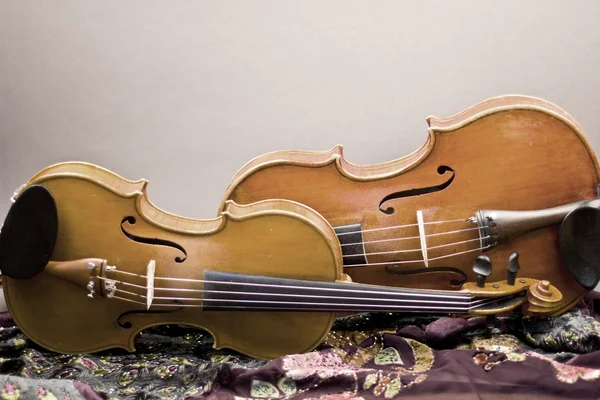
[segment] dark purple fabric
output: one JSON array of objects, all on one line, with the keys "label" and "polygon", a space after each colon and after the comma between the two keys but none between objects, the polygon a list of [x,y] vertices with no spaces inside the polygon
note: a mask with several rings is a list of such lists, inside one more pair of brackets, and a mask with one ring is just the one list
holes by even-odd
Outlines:
[{"label": "dark purple fabric", "polygon": [[0,314],[0,379],[0,398],[12,396],[17,391],[24,393],[66,393],[65,382],[84,399],[171,399],[175,398],[206,399],[262,398],[375,400],[391,398],[422,399],[552,399],[561,398],[600,399],[600,322],[592,317],[597,315],[596,303],[588,299],[572,311],[558,317],[537,319],[439,318],[412,315],[366,314],[337,320],[333,330],[318,349],[306,354],[291,354],[269,361],[252,359],[231,351],[212,349],[212,337],[202,330],[178,326],[165,326],[148,329],[136,341],[137,352],[107,351],[102,353],[66,356],[47,351],[34,344],[14,326],[8,314]]},{"label": "dark purple fabric", "polygon": [[14,326],[14,322],[9,312],[0,312],[0,327],[5,327],[3,328]]},{"label": "dark purple fabric", "polygon": [[458,318],[442,317],[428,325],[425,331],[425,338],[427,343],[435,347],[443,345],[444,343],[457,337],[461,334],[475,328],[485,326],[486,322],[486,318],[476,318],[468,319]]},{"label": "dark purple fabric", "polygon": [[83,397],[87,400],[103,400],[104,398],[90,387],[88,384],[81,382],[77,381],[73,381],[73,383],[75,387]]},{"label": "dark purple fabric", "polygon": [[399,329],[398,329],[396,333],[400,336],[403,337],[416,340],[418,341],[425,342],[426,341],[426,337],[425,332],[424,330],[416,326],[409,326],[403,327]]}]

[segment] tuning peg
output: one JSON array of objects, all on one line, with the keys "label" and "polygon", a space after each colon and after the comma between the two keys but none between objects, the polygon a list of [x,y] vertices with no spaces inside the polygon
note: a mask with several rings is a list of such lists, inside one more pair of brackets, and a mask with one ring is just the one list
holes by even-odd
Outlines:
[{"label": "tuning peg", "polygon": [[511,286],[514,286],[517,273],[517,272],[520,268],[519,261],[518,263],[519,254],[516,252],[514,252],[510,255],[509,260],[509,264],[507,270],[508,274],[507,275],[507,284]]},{"label": "tuning peg", "polygon": [[490,275],[492,271],[492,264],[490,258],[486,256],[478,256],[473,266],[473,270],[477,275],[477,287],[484,287],[486,277]]}]

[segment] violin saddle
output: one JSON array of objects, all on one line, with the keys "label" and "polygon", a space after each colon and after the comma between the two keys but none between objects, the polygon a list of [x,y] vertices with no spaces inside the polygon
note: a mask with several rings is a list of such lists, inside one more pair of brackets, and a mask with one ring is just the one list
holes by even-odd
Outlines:
[{"label": "violin saddle", "polygon": [[589,290],[594,289],[600,280],[600,209],[593,207],[584,206],[575,209],[567,215],[561,224],[559,234],[559,241],[560,251],[563,261],[567,266],[570,272],[574,278],[580,285]]},{"label": "violin saddle", "polygon": [[0,232],[0,271],[5,276],[17,279],[29,279],[41,272],[49,262],[56,242],[58,226],[58,219],[56,206],[53,196],[47,188],[41,185],[32,185],[22,192],[11,207]]}]

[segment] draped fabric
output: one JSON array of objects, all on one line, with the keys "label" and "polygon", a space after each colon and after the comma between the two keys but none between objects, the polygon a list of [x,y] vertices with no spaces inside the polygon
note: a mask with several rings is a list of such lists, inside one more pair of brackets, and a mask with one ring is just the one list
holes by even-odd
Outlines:
[{"label": "draped fabric", "polygon": [[59,399],[238,399],[255,398],[326,399],[499,399],[516,398],[549,399],[564,398],[591,399],[600,398],[600,319],[596,316],[595,299],[588,299],[566,314],[552,318],[440,318],[382,313],[370,313],[337,319],[332,331],[315,351],[304,354],[291,354],[269,361],[253,359],[228,350],[213,350],[211,336],[203,331],[183,326],[162,326],[148,329],[137,337],[137,352],[132,354],[119,350],[105,351],[97,354],[59,355],[40,348],[22,334],[7,314],[0,315],[0,399],[32,398]]}]

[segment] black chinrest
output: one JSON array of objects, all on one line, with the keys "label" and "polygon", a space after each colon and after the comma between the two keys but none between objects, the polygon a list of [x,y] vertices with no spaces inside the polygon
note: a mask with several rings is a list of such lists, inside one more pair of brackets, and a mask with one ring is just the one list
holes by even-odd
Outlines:
[{"label": "black chinrest", "polygon": [[40,185],[34,185],[25,189],[19,196],[11,207],[0,232],[0,270],[3,276],[18,279],[29,279],[41,272],[50,260],[56,242],[58,226],[58,219],[56,205],[52,195],[48,189]]},{"label": "black chinrest", "polygon": [[600,280],[600,209],[592,207],[583,206],[572,211],[566,216],[561,224],[559,232],[559,242],[560,250],[563,261],[567,266],[571,274],[580,285],[589,290],[594,289]]}]

